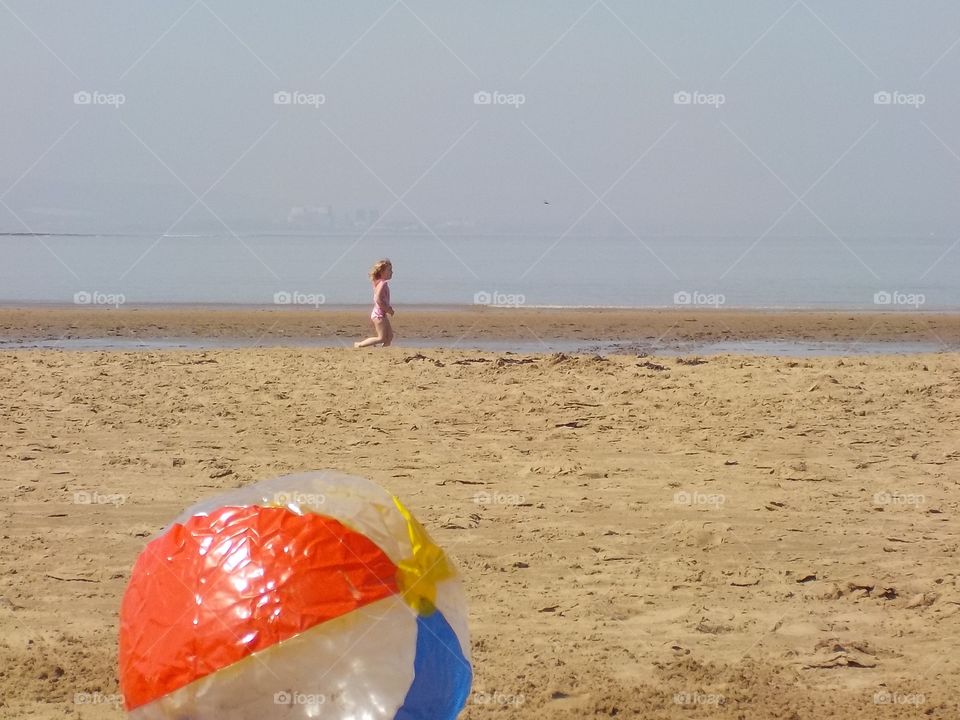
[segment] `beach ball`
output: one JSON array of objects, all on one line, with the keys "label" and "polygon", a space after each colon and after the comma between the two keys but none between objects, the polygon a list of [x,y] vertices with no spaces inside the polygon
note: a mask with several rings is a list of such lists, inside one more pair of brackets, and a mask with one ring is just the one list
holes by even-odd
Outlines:
[{"label": "beach ball", "polygon": [[465,597],[454,565],[399,500],[373,482],[330,470],[281,477],[220,495],[189,508],[149,542],[136,561],[120,608],[119,679],[128,716],[140,720],[255,720],[317,718],[364,720],[453,720],[467,702],[472,678]]}]

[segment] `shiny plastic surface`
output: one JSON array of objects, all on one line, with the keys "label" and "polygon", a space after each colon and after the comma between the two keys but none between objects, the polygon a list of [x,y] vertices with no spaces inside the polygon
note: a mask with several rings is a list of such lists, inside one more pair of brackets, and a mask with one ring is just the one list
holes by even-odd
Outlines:
[{"label": "shiny plastic surface", "polygon": [[451,563],[399,501],[374,483],[331,470],[278,478],[212,498],[188,509],[149,543],[135,565],[120,611],[120,683],[131,718],[170,720],[174,718],[350,718],[426,720],[455,718],[468,697],[471,678],[466,609],[461,584]]}]

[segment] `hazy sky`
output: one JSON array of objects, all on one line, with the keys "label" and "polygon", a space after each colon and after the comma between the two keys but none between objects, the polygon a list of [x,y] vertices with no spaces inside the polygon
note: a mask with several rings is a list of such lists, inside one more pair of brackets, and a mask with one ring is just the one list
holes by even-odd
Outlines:
[{"label": "hazy sky", "polygon": [[[387,213],[385,220],[470,221],[482,228],[656,234],[951,235],[960,224],[960,4],[953,0],[914,2],[835,1],[691,2],[436,0],[253,3],[245,0],[83,2],[0,0],[0,52],[5,70],[0,80],[0,230],[125,229],[179,232],[220,227],[218,217],[240,232],[283,221],[292,206],[331,204],[336,213],[371,207]],[[275,102],[277,92],[301,92],[289,105]]]}]

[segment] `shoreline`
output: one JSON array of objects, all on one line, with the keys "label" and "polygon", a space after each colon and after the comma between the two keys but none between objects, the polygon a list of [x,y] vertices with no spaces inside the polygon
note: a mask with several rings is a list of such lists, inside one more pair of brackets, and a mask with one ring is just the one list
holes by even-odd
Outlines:
[{"label": "shoreline", "polygon": [[[762,314],[809,314],[918,315],[939,316],[960,314],[960,307],[892,310],[876,305],[826,306],[742,306],[726,304],[721,307],[701,306],[685,306],[673,304],[634,306],[626,305],[560,305],[556,304],[488,305],[473,303],[403,303],[403,310],[421,312],[531,312],[535,311],[660,313],[664,312]],[[248,312],[261,311],[332,313],[369,309],[371,303],[323,303],[316,306],[301,304],[183,301],[132,302],[124,301],[119,307],[86,305],[60,300],[0,300],[0,312],[42,310],[82,311],[111,310],[144,311],[171,311],[196,310]]]},{"label": "shoreline", "polygon": [[[400,342],[427,341],[441,344],[468,340],[537,343],[565,342],[634,344],[638,346],[749,341],[790,341],[847,343],[925,343],[949,350],[960,344],[960,312],[760,310],[662,309],[575,309],[400,306],[393,323]],[[324,339],[335,342],[368,335],[371,329],[366,306],[306,308],[298,307],[154,306],[118,307],[34,306],[0,307],[0,340],[6,343],[111,338],[126,338],[144,341],[166,339],[251,340],[268,344]]]}]

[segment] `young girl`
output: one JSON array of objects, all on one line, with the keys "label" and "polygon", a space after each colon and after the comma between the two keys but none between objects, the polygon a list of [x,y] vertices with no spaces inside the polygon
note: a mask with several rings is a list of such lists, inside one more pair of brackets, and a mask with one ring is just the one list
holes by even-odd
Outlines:
[{"label": "young girl", "polygon": [[377,335],[354,343],[354,347],[358,348],[379,345],[386,347],[390,345],[394,336],[390,321],[388,316],[394,315],[394,310],[390,303],[390,294],[388,282],[393,276],[392,265],[389,258],[377,261],[369,273],[374,290],[374,306],[370,316]]}]

